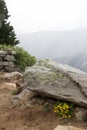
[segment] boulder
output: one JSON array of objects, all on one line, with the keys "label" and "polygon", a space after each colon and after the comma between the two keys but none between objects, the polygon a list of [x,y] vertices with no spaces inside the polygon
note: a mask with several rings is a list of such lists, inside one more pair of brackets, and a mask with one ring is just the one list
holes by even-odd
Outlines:
[{"label": "boulder", "polygon": [[24,86],[26,87],[30,90],[35,92],[43,96],[48,96],[46,97],[54,98],[59,100],[63,100],[72,102],[80,106],[85,107],[87,108],[87,75],[86,73],[74,68],[67,65],[63,65],[55,62],[51,60],[39,60],[41,61],[37,61],[37,63],[32,67],[27,68],[24,74],[24,81],[26,85]]},{"label": "boulder", "polygon": [[64,126],[60,125],[58,126],[53,130],[87,130],[85,129],[79,128],[71,126]]}]

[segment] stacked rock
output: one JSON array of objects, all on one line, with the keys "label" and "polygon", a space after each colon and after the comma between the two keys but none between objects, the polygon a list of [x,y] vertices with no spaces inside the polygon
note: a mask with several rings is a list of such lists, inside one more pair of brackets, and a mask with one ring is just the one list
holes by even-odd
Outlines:
[{"label": "stacked rock", "polygon": [[15,57],[13,56],[17,53],[14,51],[8,51],[10,50],[6,51],[2,51],[1,49],[0,54],[0,70],[6,71],[7,72],[20,71],[19,67],[16,66],[18,65],[15,65],[16,61]]}]

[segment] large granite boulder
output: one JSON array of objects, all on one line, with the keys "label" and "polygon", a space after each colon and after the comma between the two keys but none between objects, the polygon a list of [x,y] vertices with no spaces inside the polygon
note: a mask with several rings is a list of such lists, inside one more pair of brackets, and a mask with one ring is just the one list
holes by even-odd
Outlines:
[{"label": "large granite boulder", "polygon": [[87,108],[87,75],[86,73],[71,67],[67,65],[63,65],[55,62],[51,60],[40,60],[32,67],[27,68],[24,74],[24,81],[26,85],[26,87],[30,90],[35,92],[41,95],[57,99],[62,100],[69,101],[74,103],[80,106],[85,107]]}]

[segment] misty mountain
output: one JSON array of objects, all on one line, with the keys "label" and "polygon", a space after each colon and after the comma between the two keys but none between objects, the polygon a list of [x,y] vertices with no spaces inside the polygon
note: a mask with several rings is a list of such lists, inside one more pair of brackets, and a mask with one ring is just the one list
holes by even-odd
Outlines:
[{"label": "misty mountain", "polygon": [[38,58],[54,58],[71,56],[77,54],[81,52],[87,52],[87,30],[77,30],[75,31],[63,31],[65,32],[61,31],[62,32],[54,31],[43,31],[31,33],[24,34],[18,35],[18,37],[20,40],[21,44],[18,46],[21,46],[30,53]]},{"label": "misty mountain", "polygon": [[71,66],[82,70],[83,71],[87,72],[87,53],[81,53],[79,54],[71,57],[67,57],[57,58],[54,60],[63,64],[67,64]]}]

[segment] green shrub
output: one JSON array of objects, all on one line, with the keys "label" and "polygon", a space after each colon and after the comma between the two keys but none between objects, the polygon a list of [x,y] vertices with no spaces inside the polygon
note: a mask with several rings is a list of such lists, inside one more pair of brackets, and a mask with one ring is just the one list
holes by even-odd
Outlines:
[{"label": "green shrub", "polygon": [[27,54],[29,53],[24,50],[23,49],[23,48],[18,47],[14,47],[14,49],[16,52],[15,59],[16,57],[16,63],[22,70],[26,70],[25,69],[26,66],[30,66],[34,65],[36,61],[35,57],[30,55],[31,54]]},{"label": "green shrub", "polygon": [[28,52],[23,49],[24,48],[19,47],[15,47],[8,45],[9,46],[5,45],[0,45],[0,50],[5,50],[6,51],[11,50],[16,51],[16,54],[14,56],[16,60],[15,64],[19,67],[22,69],[20,70],[25,70],[26,65],[27,66],[31,66],[35,64],[36,60],[36,58],[28,53]]}]

